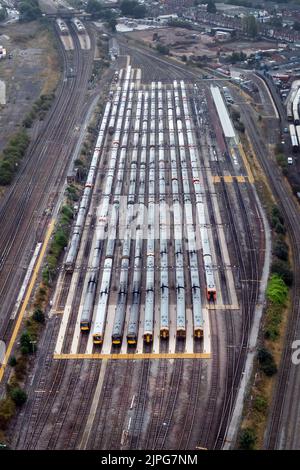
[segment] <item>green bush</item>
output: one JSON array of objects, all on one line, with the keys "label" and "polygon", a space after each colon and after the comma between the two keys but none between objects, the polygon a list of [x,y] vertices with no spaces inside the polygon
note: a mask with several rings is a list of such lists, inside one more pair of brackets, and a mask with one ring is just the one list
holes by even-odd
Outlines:
[{"label": "green bush", "polygon": [[11,390],[10,391],[10,395],[11,399],[15,402],[16,406],[21,406],[25,403],[27,399],[27,395],[26,392],[19,387],[16,387]]},{"label": "green bush", "polygon": [[11,183],[15,172],[17,171],[19,162],[23,157],[28,146],[30,140],[25,130],[21,130],[12,137],[7,146],[2,153],[2,158],[0,158],[0,185],[7,185]]},{"label": "green bush", "polygon": [[279,274],[273,274],[270,278],[268,283],[267,290],[267,299],[272,302],[274,303],[283,305],[286,302],[288,294],[288,288],[283,279]]},{"label": "green bush", "polygon": [[264,413],[266,412],[268,405],[267,399],[263,396],[261,395],[259,395],[255,398],[254,403],[254,407],[256,411]]},{"label": "green bush", "polygon": [[[17,380],[22,381],[25,376],[27,368],[27,361],[26,357],[22,356],[23,357],[19,357],[16,365],[14,369],[16,378]],[[29,348],[28,351],[29,353]]]},{"label": "green bush", "polygon": [[280,260],[276,260],[272,263],[271,270],[272,274],[276,274],[283,279],[283,280],[287,286],[291,286],[293,282],[293,273],[290,268],[288,263],[284,261]]},{"label": "green bush", "polygon": [[22,354],[26,355],[27,354],[32,353],[36,351],[36,347],[35,340],[36,342],[36,337],[35,335],[31,335],[26,329],[22,334],[20,340],[21,350]]},{"label": "green bush", "polygon": [[38,323],[44,323],[45,321],[45,316],[41,309],[35,309],[35,310],[32,316],[33,320]]},{"label": "green bush", "polygon": [[10,397],[6,397],[6,398],[0,400],[0,428],[4,430],[5,429],[6,429],[9,422],[13,416],[14,416],[16,407],[14,402]]},{"label": "green bush", "polygon": [[249,427],[242,430],[239,443],[239,448],[245,450],[252,450],[254,447],[257,440],[256,433],[254,429]]},{"label": "green bush", "polygon": [[9,360],[9,364],[11,367],[15,367],[17,364],[17,360],[15,356],[11,356]]},{"label": "green bush", "polygon": [[289,252],[289,248],[287,244],[286,244],[284,240],[278,239],[275,244],[274,246],[273,253],[276,257],[284,261],[287,261],[288,259]]},{"label": "green bush", "polygon": [[277,371],[277,367],[274,361],[273,355],[266,349],[265,348],[261,348],[258,352],[257,357],[259,362],[260,368],[265,374],[265,375],[270,376],[274,375]]}]

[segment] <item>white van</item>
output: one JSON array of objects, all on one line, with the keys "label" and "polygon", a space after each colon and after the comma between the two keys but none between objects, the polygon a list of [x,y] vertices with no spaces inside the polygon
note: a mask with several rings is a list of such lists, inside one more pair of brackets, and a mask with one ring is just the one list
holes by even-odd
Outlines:
[{"label": "white van", "polygon": [[291,165],[293,164],[293,158],[292,157],[288,157],[287,160],[288,164]]}]

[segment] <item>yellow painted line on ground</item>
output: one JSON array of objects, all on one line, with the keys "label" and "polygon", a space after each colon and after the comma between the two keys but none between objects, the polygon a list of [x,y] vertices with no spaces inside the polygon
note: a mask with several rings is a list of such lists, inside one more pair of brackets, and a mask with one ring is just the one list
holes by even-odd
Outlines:
[{"label": "yellow painted line on ground", "polygon": [[238,176],[232,175],[226,175],[222,176],[212,176],[212,179],[213,183],[220,183],[222,179],[223,179],[225,183],[234,183],[232,182],[236,179],[238,183],[245,183],[247,177],[249,176],[237,175]]},{"label": "yellow painted line on ground", "polygon": [[232,183],[233,181],[233,177],[230,175],[224,175],[224,176],[223,178],[226,183]]},{"label": "yellow painted line on ground", "polygon": [[212,176],[212,182],[215,183],[220,183],[221,181],[221,180],[220,176]]},{"label": "yellow painted line on ground", "polygon": [[243,148],[241,144],[239,143],[238,145],[239,151],[242,157],[245,167],[247,171],[249,181],[252,185],[254,182],[254,178],[249,164]]},{"label": "yellow painted line on ground", "polygon": [[211,353],[158,353],[126,354],[104,354],[98,353],[100,354],[54,354],[53,357],[55,359],[66,360],[75,359],[102,359],[125,360],[129,360],[152,359],[211,359]]},{"label": "yellow painted line on ground", "polygon": [[241,175],[236,177],[238,182],[243,183],[245,182],[245,177]]},{"label": "yellow painted line on ground", "polygon": [[14,344],[16,340],[21,324],[33,290],[41,265],[48,243],[53,231],[55,223],[55,221],[53,218],[47,230],[45,238],[32,275],[31,280],[29,285],[22,305],[10,340],[7,348],[3,363],[0,369],[0,382],[2,381],[3,375]]}]

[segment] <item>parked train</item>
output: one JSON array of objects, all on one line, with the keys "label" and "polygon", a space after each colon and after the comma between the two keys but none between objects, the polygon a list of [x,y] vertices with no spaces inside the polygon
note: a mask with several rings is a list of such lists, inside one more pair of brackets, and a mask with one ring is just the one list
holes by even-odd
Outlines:
[{"label": "parked train", "polygon": [[58,18],[56,21],[57,24],[61,34],[63,35],[67,35],[69,34],[69,30],[66,24],[62,19]]},{"label": "parked train", "polygon": [[299,151],[300,141],[300,120],[299,116],[300,96],[300,88],[292,90],[287,103],[287,115],[288,119],[291,123],[289,126],[289,131],[292,148],[294,152]]},{"label": "parked train", "polygon": [[85,33],[85,28],[82,22],[77,18],[73,18],[72,21],[74,23],[75,27],[79,34],[81,34]]}]

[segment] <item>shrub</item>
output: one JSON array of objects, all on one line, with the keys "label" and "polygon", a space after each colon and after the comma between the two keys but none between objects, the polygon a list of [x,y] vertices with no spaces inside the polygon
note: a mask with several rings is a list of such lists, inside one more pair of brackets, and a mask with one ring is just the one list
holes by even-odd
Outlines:
[{"label": "shrub", "polygon": [[33,320],[38,323],[44,323],[45,321],[45,316],[41,309],[35,309],[35,310],[32,316]]},{"label": "shrub", "polygon": [[273,251],[273,254],[283,261],[287,261],[288,259],[289,250],[288,246],[285,242],[285,241],[280,239],[276,241]]},{"label": "shrub", "polygon": [[247,450],[252,450],[254,447],[257,440],[256,433],[254,429],[249,427],[244,429],[243,429],[241,433],[239,445],[240,449]]},{"label": "shrub", "polygon": [[277,274],[273,274],[270,279],[268,283],[267,292],[267,297],[269,301],[279,304],[284,304],[287,298],[288,292],[288,288],[283,279]]},{"label": "shrub", "polygon": [[290,268],[288,264],[284,261],[280,260],[276,260],[272,263],[271,270],[272,274],[276,274],[283,279],[283,280],[287,286],[291,286],[293,282],[293,273]]},{"label": "shrub", "polygon": [[[27,362],[26,358],[22,356],[23,357],[19,357],[16,365],[14,371],[15,369],[15,375],[17,380],[23,380],[24,377],[26,373],[27,366]],[[28,351],[29,353],[29,349],[28,347]]]},{"label": "shrub", "polygon": [[274,375],[277,371],[277,367],[274,361],[273,355],[266,349],[265,348],[261,348],[258,352],[257,357],[260,365],[260,369],[266,374],[264,375],[270,376]]},{"label": "shrub", "polygon": [[15,356],[11,356],[9,360],[9,364],[11,367],[15,367],[17,364],[17,360]]},{"label": "shrub", "polygon": [[10,391],[10,395],[11,399],[15,402],[16,406],[21,406],[25,403],[27,399],[27,395],[26,392],[19,387],[15,387]]},{"label": "shrub", "polygon": [[15,411],[15,404],[13,400],[9,397],[0,400],[0,428],[5,430],[10,420],[14,415]]},{"label": "shrub", "polygon": [[260,395],[259,395],[255,398],[254,403],[254,407],[256,410],[256,411],[264,413],[266,412],[268,404],[267,400],[264,396]]}]

